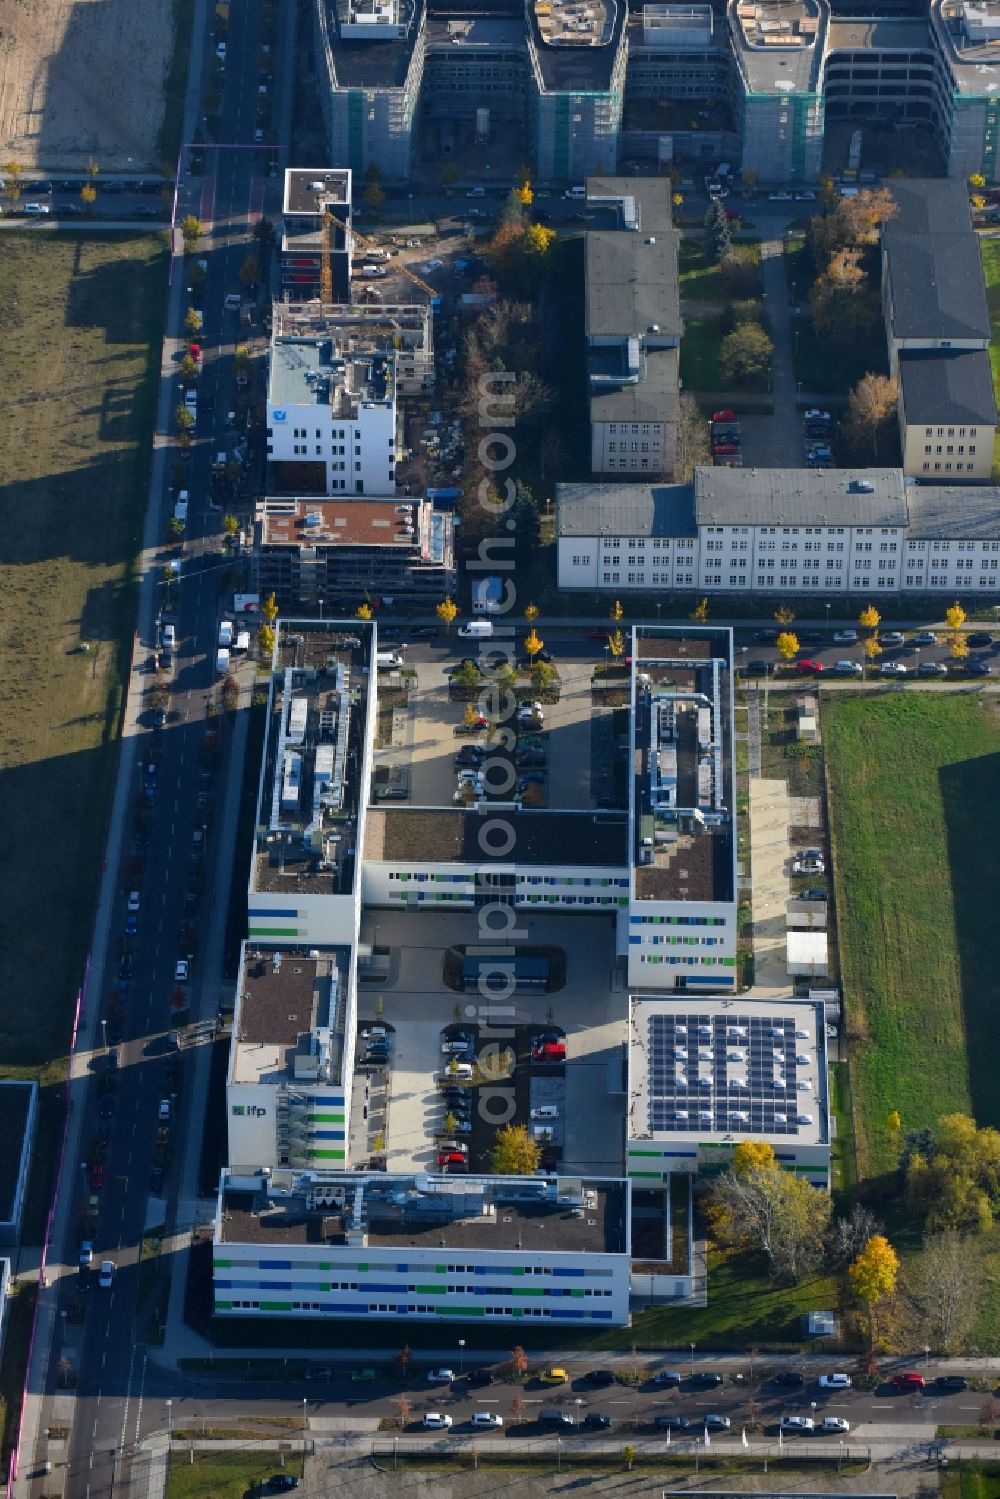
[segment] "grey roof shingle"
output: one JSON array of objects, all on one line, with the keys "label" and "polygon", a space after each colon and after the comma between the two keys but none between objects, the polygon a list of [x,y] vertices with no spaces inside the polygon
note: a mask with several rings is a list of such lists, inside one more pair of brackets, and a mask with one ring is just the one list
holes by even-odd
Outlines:
[{"label": "grey roof shingle", "polygon": [[990,356],[987,350],[948,351],[902,351],[899,356],[899,376],[907,425],[950,423],[996,425],[997,416]]},{"label": "grey roof shingle", "polygon": [[971,232],[971,217],[968,193],[965,183],[958,179],[909,179],[893,181],[889,186],[897,206],[897,213],[888,226],[891,232],[922,235],[937,233]]},{"label": "grey roof shingle", "polygon": [[896,339],[989,340],[991,331],[978,240],[971,230],[943,233],[905,234],[892,227],[887,230],[882,241],[888,261],[890,294],[892,301],[892,330]]},{"label": "grey roof shingle", "polygon": [[938,486],[910,485],[907,489],[907,499],[910,516],[909,540],[981,540],[1000,539],[1000,488],[994,485]]},{"label": "grey roof shingle", "polygon": [[637,384],[618,384],[591,389],[590,404],[590,418],[592,422],[622,421],[656,421],[672,425],[676,423],[679,382],[679,351],[675,349],[647,351],[644,356],[642,377]]},{"label": "grey roof shingle", "polygon": [[574,484],[558,484],[556,488],[556,514],[557,534],[562,537],[608,535],[632,536],[693,537],[697,535],[694,519],[692,486],[688,485],[611,484],[594,481]]},{"label": "grey roof shingle", "polygon": [[586,330],[588,337],[645,335],[655,326],[663,331],[681,334],[677,258],[679,237],[674,230],[661,229],[652,234],[621,229],[591,232],[586,235]]},{"label": "grey roof shingle", "polygon": [[906,508],[903,475],[900,469],[815,470],[803,469],[739,469],[699,467],[695,473],[694,519],[697,525],[865,525],[906,527]]}]

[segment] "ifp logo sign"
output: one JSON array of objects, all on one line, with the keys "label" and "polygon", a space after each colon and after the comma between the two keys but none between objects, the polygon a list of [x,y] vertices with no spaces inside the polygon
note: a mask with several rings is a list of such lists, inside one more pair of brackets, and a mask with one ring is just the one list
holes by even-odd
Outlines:
[{"label": "ifp logo sign", "polygon": [[256,1105],[251,1105],[233,1104],[231,1108],[232,1115],[239,1117],[264,1118],[267,1114],[267,1110],[263,1107]]},{"label": "ifp logo sign", "polygon": [[271,416],[274,423],[284,423],[287,419],[287,412],[281,408],[277,408],[272,410]]}]

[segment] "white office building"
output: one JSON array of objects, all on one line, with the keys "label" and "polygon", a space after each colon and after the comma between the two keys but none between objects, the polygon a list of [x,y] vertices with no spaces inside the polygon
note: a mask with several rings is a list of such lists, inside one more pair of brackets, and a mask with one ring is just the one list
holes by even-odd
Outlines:
[{"label": "white office building", "polygon": [[617,595],[628,592],[691,591],[696,593],[870,595],[939,592],[983,597],[1000,591],[1000,488],[990,485],[923,485],[910,482],[896,469],[843,470],[698,468],[692,485],[572,484],[557,486],[557,575],[559,588]]}]

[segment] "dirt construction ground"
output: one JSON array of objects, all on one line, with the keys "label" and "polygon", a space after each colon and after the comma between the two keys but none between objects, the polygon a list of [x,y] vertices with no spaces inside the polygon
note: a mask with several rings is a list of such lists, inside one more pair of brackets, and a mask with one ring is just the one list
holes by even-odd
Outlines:
[{"label": "dirt construction ground", "polygon": [[134,0],[0,0],[0,159],[50,171],[86,169],[88,158],[95,158],[103,170],[158,169],[157,136],[162,121],[164,84],[173,48],[173,7],[168,1],[139,3]]}]

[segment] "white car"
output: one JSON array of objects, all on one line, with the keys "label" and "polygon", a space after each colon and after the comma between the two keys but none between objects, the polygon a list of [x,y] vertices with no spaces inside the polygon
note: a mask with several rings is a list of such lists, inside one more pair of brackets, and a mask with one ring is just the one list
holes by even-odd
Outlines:
[{"label": "white car", "polygon": [[859,676],[863,675],[863,669],[860,663],[846,659],[842,659],[835,662],[831,670],[836,674]]},{"label": "white car", "polygon": [[485,188],[481,186],[477,186],[468,190],[465,195],[467,199],[480,199],[486,197]]},{"label": "white car", "polygon": [[427,1371],[426,1378],[428,1383],[437,1384],[442,1384],[454,1382],[455,1376],[454,1371],[449,1368],[440,1368]]},{"label": "white car", "polygon": [[476,1411],[471,1418],[471,1425],[478,1428],[500,1429],[504,1425],[502,1416],[488,1411]]},{"label": "white car", "polygon": [[923,661],[918,668],[918,674],[924,676],[947,676],[947,667],[943,662]]},{"label": "white car", "polygon": [[844,1434],[849,1433],[850,1429],[850,1422],[844,1418],[836,1416],[827,1416],[821,1421],[819,1429],[824,1432],[832,1432]]},{"label": "white car", "polygon": [[832,421],[831,412],[816,408],[806,410],[803,418],[805,422],[828,422]]},{"label": "white car", "polygon": [[175,982],[180,983],[187,982],[189,978],[189,961],[181,959],[175,963],[174,978]]},{"label": "white car", "polygon": [[27,216],[47,216],[51,214],[51,207],[46,204],[40,204],[36,202],[29,202],[24,204],[23,213]]},{"label": "white car", "polygon": [[769,193],[769,201],[774,202],[790,202],[794,201],[792,193],[783,191]]},{"label": "white car", "polygon": [[89,1267],[93,1262],[93,1250],[92,1241],[88,1240],[81,1241],[79,1256],[79,1263],[80,1267]]},{"label": "white car", "polygon": [[852,1385],[852,1380],[850,1375],[840,1372],[829,1373],[819,1377],[818,1384],[821,1389],[849,1389]]},{"label": "white car", "polygon": [[903,664],[899,662],[886,662],[881,665],[880,669],[881,675],[901,677],[907,675],[907,667]]},{"label": "white car", "polygon": [[810,190],[805,190],[795,194],[795,201],[800,202],[814,202],[816,196],[814,192]]},{"label": "white car", "polygon": [[779,1430],[783,1433],[792,1433],[803,1432],[812,1433],[815,1429],[815,1423],[811,1418],[800,1416],[782,1416],[779,1422]]},{"label": "white car", "polygon": [[425,1429],[448,1429],[452,1427],[453,1423],[453,1419],[451,1415],[445,1413],[433,1412],[427,1412],[422,1419],[422,1427]]},{"label": "white car", "polygon": [[171,1118],[172,1110],[170,1099],[162,1099],[159,1104],[158,1109],[158,1120],[161,1122],[169,1122]]},{"label": "white car", "polygon": [[127,910],[129,914],[139,913],[141,902],[141,895],[139,890],[134,890],[129,893],[127,904]]},{"label": "white car", "polygon": [[834,643],[851,644],[857,643],[858,637],[857,631],[850,629],[842,629],[834,632],[832,638]]},{"label": "white car", "polygon": [[115,1272],[115,1265],[113,1261],[107,1260],[101,1263],[99,1275],[99,1286],[103,1289],[107,1289],[111,1287],[113,1283]]}]

